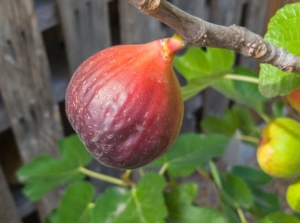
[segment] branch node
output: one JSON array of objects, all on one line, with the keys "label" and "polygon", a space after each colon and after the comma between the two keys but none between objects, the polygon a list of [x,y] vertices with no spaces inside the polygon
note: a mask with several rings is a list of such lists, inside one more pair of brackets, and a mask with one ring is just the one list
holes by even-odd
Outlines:
[{"label": "branch node", "polygon": [[259,58],[263,57],[266,53],[267,52],[267,48],[266,45],[261,37],[255,36],[259,38],[260,39],[255,38],[253,41],[246,44],[246,48],[247,56],[255,58]]},{"label": "branch node", "polygon": [[231,26],[236,27],[240,30],[241,30],[241,37],[238,42],[237,45],[233,46],[237,49],[238,49],[241,43],[245,42],[245,32],[244,28],[240,27],[241,26],[237,26],[234,24]]},{"label": "branch node", "polygon": [[152,11],[156,9],[160,4],[160,0],[149,0],[146,7],[148,11]]},{"label": "branch node", "polygon": [[282,70],[285,72],[292,72],[293,70],[293,66],[290,66],[285,68]]},{"label": "branch node", "polygon": [[146,14],[150,14],[147,12],[152,11],[159,7],[160,3],[160,0],[130,0],[132,1],[128,1],[132,4],[142,12]]},{"label": "branch node", "polygon": [[206,41],[207,37],[208,37],[206,28],[205,23],[203,20],[199,19],[199,24],[200,24],[197,34],[196,33],[195,37],[192,42],[193,45],[199,45],[197,44],[204,45],[206,44]]},{"label": "branch node", "polygon": [[260,41],[260,42],[256,48],[255,53],[253,57],[256,58],[260,58],[264,56],[266,54],[267,50],[266,44],[262,41]]}]

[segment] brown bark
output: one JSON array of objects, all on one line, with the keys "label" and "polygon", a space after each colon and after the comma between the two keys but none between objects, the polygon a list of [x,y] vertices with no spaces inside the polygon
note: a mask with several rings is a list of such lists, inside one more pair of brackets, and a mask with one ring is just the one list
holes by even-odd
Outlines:
[{"label": "brown bark", "polygon": [[165,0],[127,0],[142,12],[152,16],[176,30],[177,33],[190,44],[200,47],[214,47],[232,50],[247,57],[251,57],[256,59],[260,62],[270,64],[277,67],[284,72],[292,72],[300,74],[300,58],[288,52],[282,48],[273,45],[267,42],[260,36],[246,29],[246,28],[234,25],[227,27],[214,24],[205,21],[199,18],[193,16],[181,10]]}]

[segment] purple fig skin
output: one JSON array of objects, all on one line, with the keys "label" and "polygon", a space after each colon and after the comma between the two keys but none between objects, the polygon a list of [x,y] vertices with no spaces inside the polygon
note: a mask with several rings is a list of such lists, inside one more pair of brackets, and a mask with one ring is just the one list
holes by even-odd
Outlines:
[{"label": "purple fig skin", "polygon": [[69,84],[66,94],[66,112],[72,126],[93,157],[104,165],[122,169],[134,169],[145,165],[163,155],[173,143],[177,136],[181,126],[183,114],[183,101],[178,81],[172,66],[174,53],[183,47],[180,41],[180,47],[170,41],[168,46],[166,40],[158,40],[147,44],[137,45],[124,45],[111,47],[99,52],[86,60],[75,72]]}]

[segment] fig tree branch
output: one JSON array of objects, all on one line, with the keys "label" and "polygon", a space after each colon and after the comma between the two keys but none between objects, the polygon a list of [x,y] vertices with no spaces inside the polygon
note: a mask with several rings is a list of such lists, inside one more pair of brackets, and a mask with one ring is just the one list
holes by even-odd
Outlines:
[{"label": "fig tree branch", "polygon": [[260,36],[243,27],[234,25],[227,27],[214,24],[205,21],[199,18],[193,16],[181,10],[165,0],[127,0],[142,12],[148,15],[150,15],[176,30],[179,36],[186,40],[189,44],[200,47],[214,47],[232,50],[247,57],[255,58],[261,63],[266,63],[277,67],[284,72],[292,72],[300,74],[300,58],[288,52],[281,47],[277,47],[267,42]]}]

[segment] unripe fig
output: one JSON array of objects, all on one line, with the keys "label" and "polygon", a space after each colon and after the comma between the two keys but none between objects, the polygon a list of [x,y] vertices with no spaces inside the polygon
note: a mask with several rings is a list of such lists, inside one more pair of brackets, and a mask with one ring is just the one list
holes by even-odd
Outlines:
[{"label": "unripe fig", "polygon": [[291,177],[295,175],[300,172],[300,123],[292,119],[288,118],[277,118],[266,125],[262,133],[262,136],[258,147],[257,154],[257,160],[259,165],[263,171],[272,176],[285,178],[286,177]]},{"label": "unripe fig", "polygon": [[300,88],[297,89],[293,91],[293,92],[286,96],[286,98],[292,107],[299,113],[300,113]]},{"label": "unripe fig", "polygon": [[289,205],[295,212],[300,213],[300,177],[293,182],[293,183],[289,185],[286,195],[286,198],[287,202]]},{"label": "unripe fig", "polygon": [[66,112],[71,124],[93,157],[104,165],[117,168],[128,169],[138,168],[145,165],[164,154],[177,137],[181,126],[183,114],[183,101],[179,83],[172,66],[173,58],[175,52],[185,47],[185,43],[179,36],[175,35],[171,38],[154,41],[146,44],[136,45],[123,45],[111,47],[97,53],[86,60],[75,72],[69,84],[66,94]]}]

